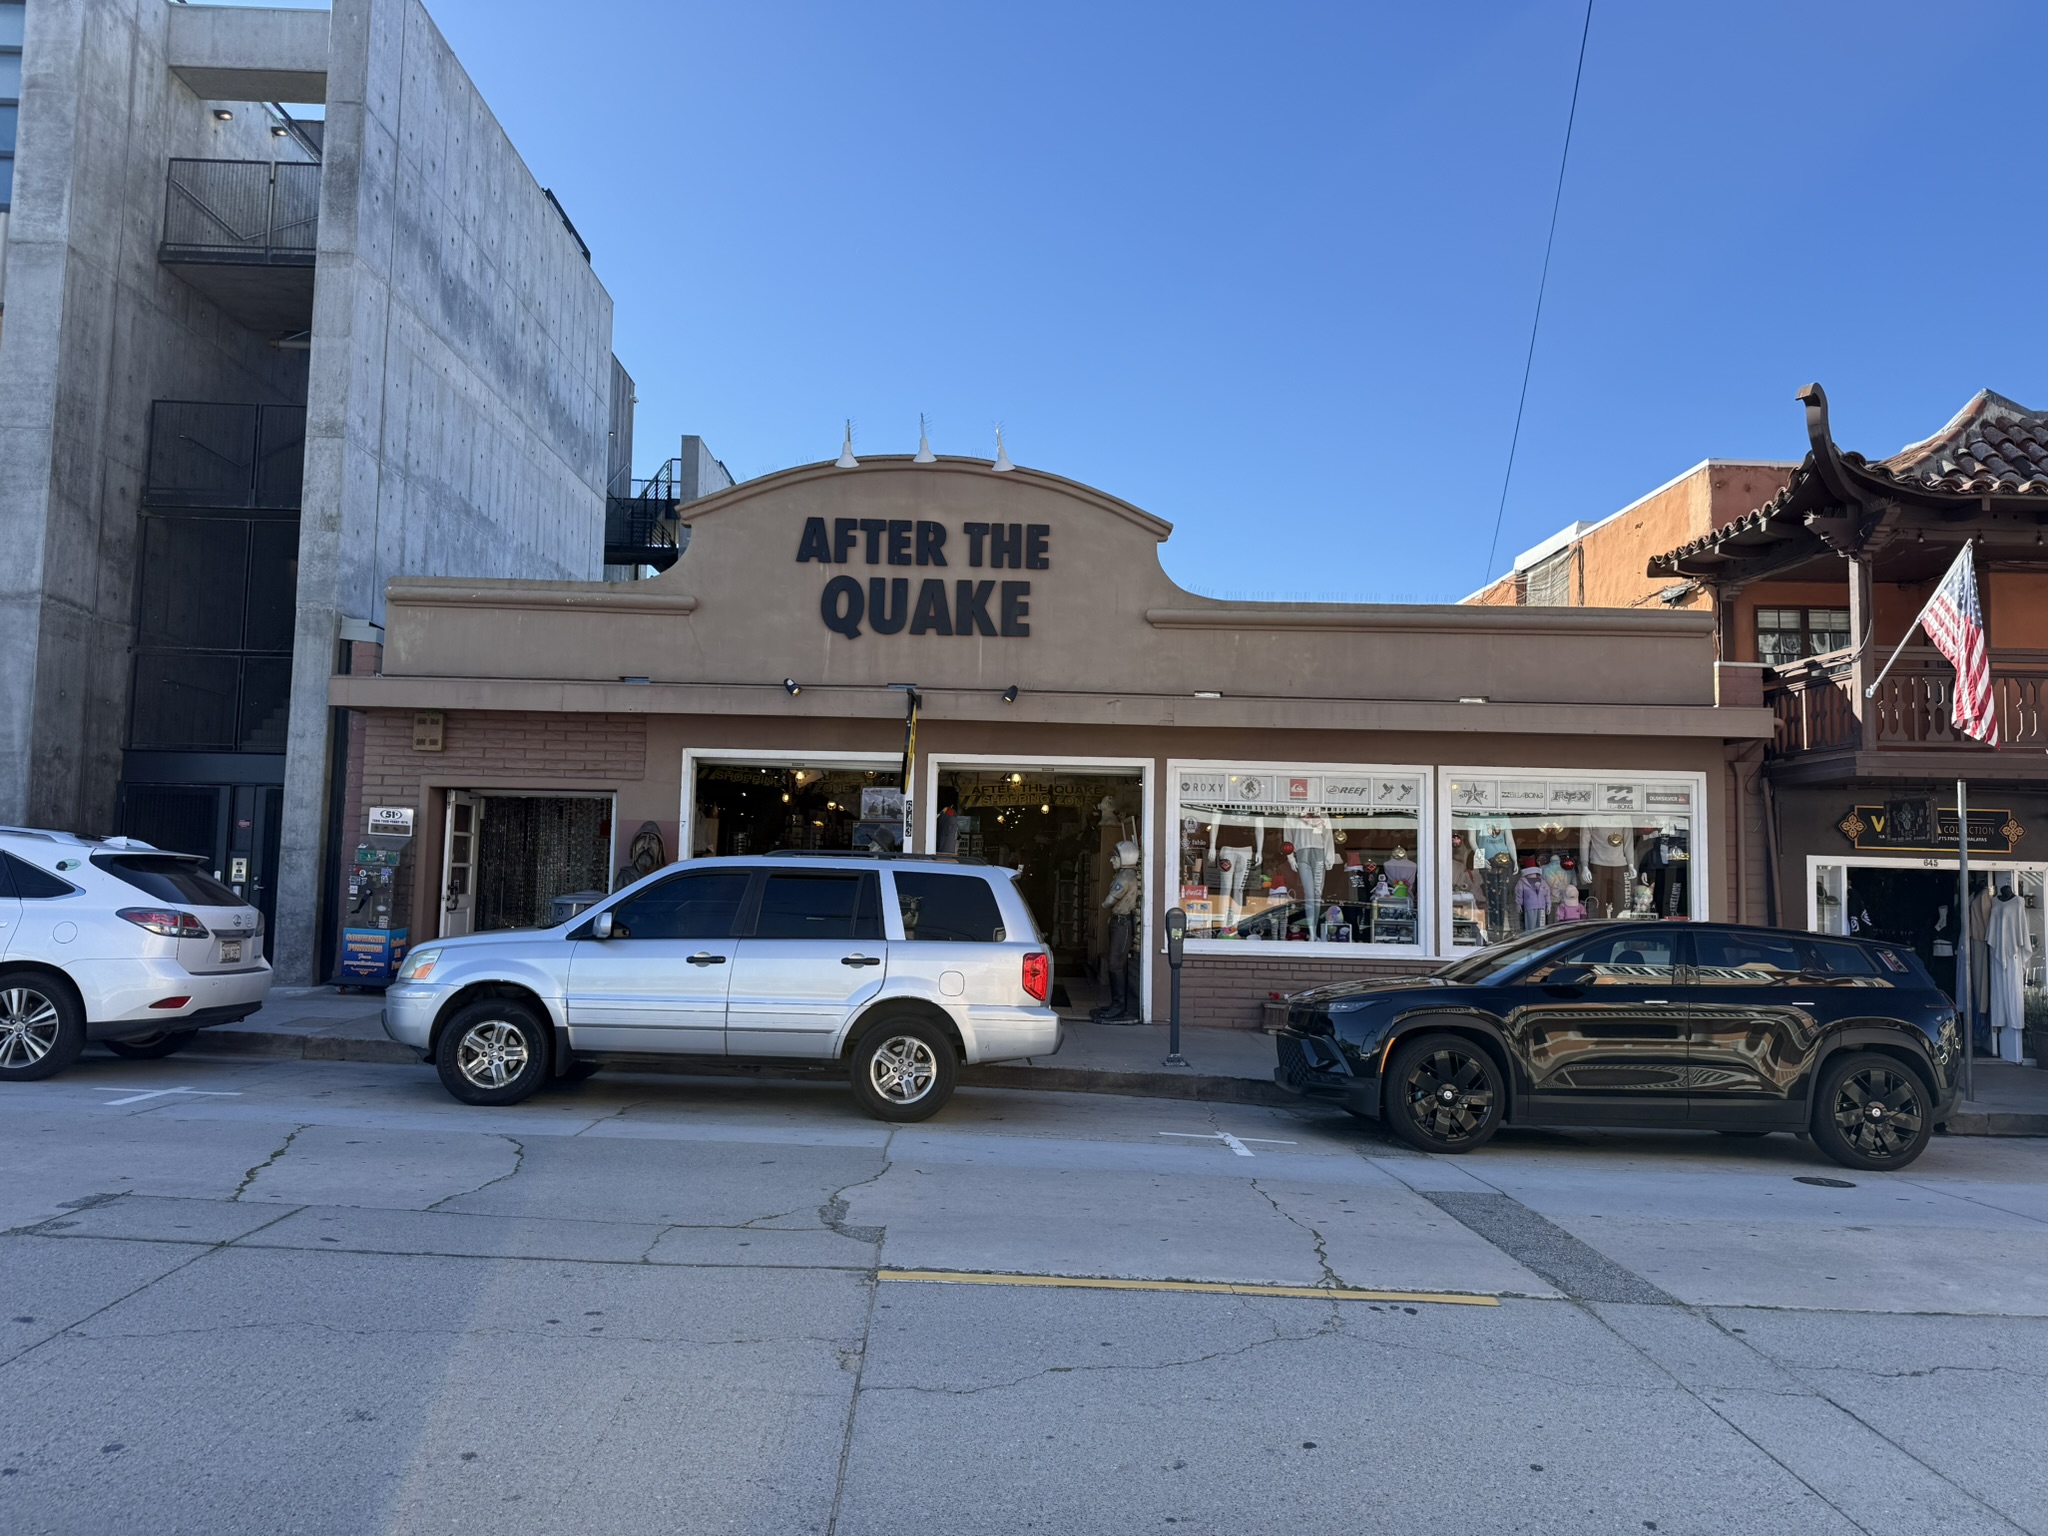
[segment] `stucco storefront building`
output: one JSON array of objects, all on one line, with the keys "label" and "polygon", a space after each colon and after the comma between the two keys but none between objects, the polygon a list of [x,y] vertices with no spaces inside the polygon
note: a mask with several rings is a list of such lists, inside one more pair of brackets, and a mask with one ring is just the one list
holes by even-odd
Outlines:
[{"label": "stucco storefront building", "polygon": [[[373,810],[411,810],[414,833],[396,877],[398,916],[413,938],[544,920],[550,896],[611,886],[660,861],[697,853],[908,843],[1017,867],[1075,1007],[1100,996],[1111,926],[1101,906],[1123,842],[1137,843],[1144,895],[1134,972],[1152,1017],[1164,1011],[1161,913],[1178,903],[1191,913],[1185,995],[1197,1021],[1254,1025],[1268,996],[1337,977],[1419,970],[1475,944],[1575,915],[1760,917],[1763,879],[1754,771],[1771,722],[1758,701],[1726,697],[1709,615],[1618,610],[1237,603],[1198,597],[1174,585],[1159,563],[1169,524],[1111,496],[1050,474],[958,459],[879,458],[772,474],[691,504],[687,553],[660,579],[627,585],[402,579],[390,583],[382,656],[362,646],[329,695],[350,721],[346,781],[337,786],[336,843],[360,840]],[[902,779],[913,690],[918,707],[909,784]]]}]

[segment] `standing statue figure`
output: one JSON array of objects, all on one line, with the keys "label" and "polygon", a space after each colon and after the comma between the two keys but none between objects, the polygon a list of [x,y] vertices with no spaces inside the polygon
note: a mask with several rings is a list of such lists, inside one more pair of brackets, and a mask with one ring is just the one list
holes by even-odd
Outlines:
[{"label": "standing statue figure", "polygon": [[1137,944],[1142,897],[1141,850],[1135,839],[1123,839],[1116,846],[1116,871],[1100,908],[1111,913],[1109,940],[1105,958],[1110,996],[1108,1004],[1090,1012],[1095,1022],[1125,1024],[1141,1022],[1139,1003],[1139,955]]}]

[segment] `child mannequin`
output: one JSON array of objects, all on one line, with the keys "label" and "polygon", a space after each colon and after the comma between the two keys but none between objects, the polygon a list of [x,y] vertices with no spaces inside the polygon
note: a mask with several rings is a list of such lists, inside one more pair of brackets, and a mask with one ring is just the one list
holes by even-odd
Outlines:
[{"label": "child mannequin", "polygon": [[1553,916],[1555,922],[1572,922],[1584,920],[1586,916],[1586,909],[1579,899],[1578,888],[1574,885],[1566,884],[1563,889],[1562,898],[1554,909]]}]

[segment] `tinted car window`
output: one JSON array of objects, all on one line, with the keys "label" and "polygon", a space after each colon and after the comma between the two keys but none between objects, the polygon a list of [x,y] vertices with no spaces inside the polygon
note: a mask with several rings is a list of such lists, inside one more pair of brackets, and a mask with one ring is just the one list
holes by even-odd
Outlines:
[{"label": "tinted car window", "polygon": [[996,897],[986,881],[976,876],[899,872],[893,875],[906,940],[977,942],[1002,942],[1006,935]]},{"label": "tinted car window", "polygon": [[750,878],[744,871],[720,872],[678,876],[638,894],[612,909],[614,937],[641,939],[717,939],[730,937]]},{"label": "tinted car window", "polygon": [[1591,974],[1582,978],[1580,985],[1630,985],[1671,982],[1675,975],[1677,934],[1664,928],[1646,925],[1644,931],[1612,932],[1554,957],[1538,967],[1529,980],[1540,982],[1565,967],[1586,968]]},{"label": "tinted car window", "polygon": [[873,875],[818,873],[814,874],[774,873],[766,879],[753,936],[764,939],[815,939],[824,940],[877,939],[882,938],[877,881]]},{"label": "tinted car window", "polygon": [[167,855],[120,855],[94,854],[94,865],[157,900],[195,905],[240,907],[245,903],[231,889],[207,875],[200,864],[191,860]]},{"label": "tinted car window", "polygon": [[44,899],[69,895],[77,888],[58,877],[10,854],[0,854],[0,862],[4,862],[13,888],[12,894],[23,899]]},{"label": "tinted car window", "polygon": [[1693,933],[1697,984],[1713,986],[1758,986],[1798,984],[1805,980],[1806,962],[1800,943],[1785,936],[1728,931],[1703,930]]},{"label": "tinted car window", "polygon": [[1859,945],[1829,940],[1811,940],[1807,942],[1814,953],[1823,972],[1834,977],[1880,979],[1878,966],[1871,953]]}]

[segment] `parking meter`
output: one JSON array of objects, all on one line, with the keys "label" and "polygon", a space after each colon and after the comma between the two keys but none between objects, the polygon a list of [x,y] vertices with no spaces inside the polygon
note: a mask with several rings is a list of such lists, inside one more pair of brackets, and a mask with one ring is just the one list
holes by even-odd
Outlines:
[{"label": "parking meter", "polygon": [[1187,925],[1187,915],[1183,908],[1175,907],[1165,913],[1165,931],[1168,963],[1171,971],[1170,989],[1170,1031],[1169,1054],[1164,1064],[1171,1066],[1187,1066],[1180,1048],[1181,1001],[1181,974]]}]

